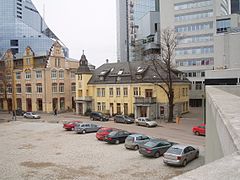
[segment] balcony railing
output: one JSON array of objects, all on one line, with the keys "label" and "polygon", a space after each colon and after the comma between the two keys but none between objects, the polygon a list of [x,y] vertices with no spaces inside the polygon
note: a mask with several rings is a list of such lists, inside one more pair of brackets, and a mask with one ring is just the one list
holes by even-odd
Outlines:
[{"label": "balcony railing", "polygon": [[135,104],[151,104],[156,103],[156,97],[135,97]]},{"label": "balcony railing", "polygon": [[85,96],[83,97],[77,97],[76,100],[83,101],[92,101],[92,97],[90,96]]}]

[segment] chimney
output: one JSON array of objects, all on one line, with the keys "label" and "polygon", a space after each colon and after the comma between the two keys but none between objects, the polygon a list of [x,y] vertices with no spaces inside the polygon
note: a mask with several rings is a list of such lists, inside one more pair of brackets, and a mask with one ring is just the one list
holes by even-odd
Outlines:
[{"label": "chimney", "polygon": [[106,58],[106,64],[110,63],[109,62],[108,58],[107,60]]}]

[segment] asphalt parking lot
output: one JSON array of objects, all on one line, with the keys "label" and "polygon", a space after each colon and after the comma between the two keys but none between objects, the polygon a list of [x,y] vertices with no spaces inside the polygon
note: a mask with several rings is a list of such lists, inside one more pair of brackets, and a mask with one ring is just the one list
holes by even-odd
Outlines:
[{"label": "asphalt parking lot", "polygon": [[[61,123],[34,122],[13,121],[0,124],[0,167],[1,179],[88,179],[169,179],[185,172],[196,168],[204,164],[204,151],[200,150],[200,157],[193,161],[183,168],[166,166],[162,161],[162,157],[156,159],[143,157],[136,151],[126,150],[123,144],[116,145],[112,145],[99,141],[95,137],[95,133],[87,134],[76,134],[73,132],[64,130]],[[135,131],[150,134],[159,131],[163,127],[158,127],[159,129],[150,129],[143,127],[139,127],[132,125],[116,124],[126,130],[133,128]],[[109,127],[114,122],[107,122]],[[184,141],[189,139],[186,132],[187,137]],[[203,137],[196,137],[202,140]],[[178,130],[182,133],[185,132]],[[101,122],[95,122],[99,124]]]}]

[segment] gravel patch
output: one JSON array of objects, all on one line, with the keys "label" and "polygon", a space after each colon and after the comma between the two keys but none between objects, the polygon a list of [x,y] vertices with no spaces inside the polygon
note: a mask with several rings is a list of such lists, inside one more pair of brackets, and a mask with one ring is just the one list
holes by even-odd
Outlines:
[{"label": "gravel patch", "polygon": [[85,180],[100,179],[137,179],[135,180],[148,179],[168,179],[200,166],[203,162],[203,156],[197,160],[192,162],[184,168],[169,167],[163,164],[162,157],[158,158],[147,158],[139,154],[138,151],[126,150],[123,144],[118,145],[114,145],[99,141],[95,137],[95,133],[83,134],[77,134],[71,131],[66,131],[62,128],[62,124],[27,122],[14,121],[16,122],[4,123],[0,123],[0,169],[1,179],[29,179],[33,180],[38,179],[50,180],[55,179],[63,180],[72,179],[81,179]]}]

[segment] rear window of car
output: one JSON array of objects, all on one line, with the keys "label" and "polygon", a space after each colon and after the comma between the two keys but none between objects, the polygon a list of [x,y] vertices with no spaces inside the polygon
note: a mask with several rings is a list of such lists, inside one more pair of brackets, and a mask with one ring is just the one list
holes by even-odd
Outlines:
[{"label": "rear window of car", "polygon": [[133,141],[135,139],[133,137],[129,136],[126,138],[126,141]]},{"label": "rear window of car", "polygon": [[119,132],[115,131],[113,131],[108,134],[111,136],[113,136],[117,134]]},{"label": "rear window of car", "polygon": [[182,153],[182,149],[178,148],[171,147],[173,148],[169,148],[167,152],[168,153],[179,155]]},{"label": "rear window of car", "polygon": [[150,141],[146,143],[145,146],[152,147],[154,147],[158,144],[155,142]]}]

